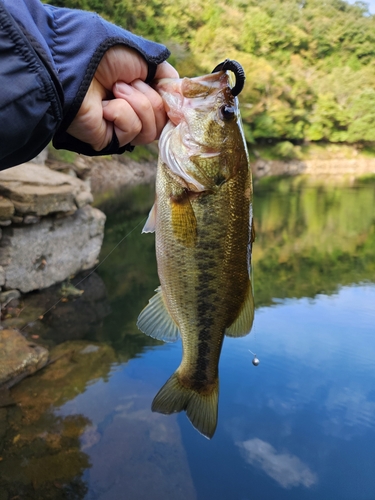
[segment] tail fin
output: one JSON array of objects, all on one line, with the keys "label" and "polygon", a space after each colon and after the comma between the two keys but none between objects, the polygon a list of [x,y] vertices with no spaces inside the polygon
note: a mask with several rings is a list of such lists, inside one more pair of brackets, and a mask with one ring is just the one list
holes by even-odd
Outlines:
[{"label": "tail fin", "polygon": [[201,433],[208,438],[212,438],[216,430],[218,413],[218,379],[213,389],[209,394],[201,394],[182,385],[178,379],[176,371],[159,391],[155,397],[152,404],[152,411],[158,412],[164,414],[169,414],[186,410],[187,416],[195,428]]}]

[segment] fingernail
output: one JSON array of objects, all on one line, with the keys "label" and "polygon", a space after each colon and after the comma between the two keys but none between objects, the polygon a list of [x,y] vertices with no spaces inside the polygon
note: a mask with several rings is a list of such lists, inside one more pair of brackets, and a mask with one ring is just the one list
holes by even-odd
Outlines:
[{"label": "fingernail", "polygon": [[115,85],[115,90],[119,93],[126,95],[130,95],[134,92],[133,91],[132,87],[124,82],[116,82]]}]

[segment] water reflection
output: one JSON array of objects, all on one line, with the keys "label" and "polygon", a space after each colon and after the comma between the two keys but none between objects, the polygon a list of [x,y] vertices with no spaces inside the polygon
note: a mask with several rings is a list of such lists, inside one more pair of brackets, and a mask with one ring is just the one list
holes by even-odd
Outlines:
[{"label": "water reflection", "polygon": [[[232,499],[275,498],[279,500],[372,500],[375,489],[374,467],[375,425],[374,361],[375,355],[375,185],[340,188],[304,186],[294,179],[256,188],[255,208],[257,236],[253,254],[256,315],[252,334],[242,339],[226,338],[220,364],[221,386],[218,429],[212,441],[203,440],[183,415],[166,417],[149,411],[153,396],[180,362],[181,344],[165,345],[138,332],[135,324],[139,312],[158,284],[153,237],[140,234],[140,227],[153,201],[152,188],[142,187],[106,202],[108,219],[102,258],[126,235],[130,234],[97,271],[104,287],[96,283],[85,313],[80,313],[86,293],[59,305],[57,316],[34,322],[36,330],[27,330],[30,335],[37,331],[47,345],[73,339],[56,347],[56,355],[65,354],[51,366],[12,389],[12,397],[20,404],[0,409],[0,500],[9,500],[18,494],[21,498],[111,500],[115,498],[140,499],[158,499]],[[254,369],[250,350],[257,352],[262,364]],[[37,317],[42,313],[40,305],[36,304]],[[28,306],[19,315],[28,314]]]},{"label": "water reflection", "polygon": [[334,293],[339,286],[368,280],[375,281],[374,249],[375,245],[375,190],[373,184],[358,185],[354,187],[338,187],[322,184],[312,185],[302,178],[278,180],[268,179],[256,188],[256,197],[254,203],[255,223],[257,238],[253,251],[255,297],[257,306],[272,304],[276,298],[313,297],[318,293]]},{"label": "water reflection", "polygon": [[284,488],[289,488],[301,485],[308,488],[317,482],[317,475],[311,471],[309,467],[305,464],[296,456],[284,452],[278,453],[272,445],[258,438],[254,438],[245,441],[236,443],[243,454],[246,462],[262,469],[267,474]]},{"label": "water reflection", "polygon": [[62,343],[52,351],[51,357],[57,360],[44,370],[13,388],[11,394],[17,406],[0,409],[0,420],[3,424],[0,445],[1,460],[0,465],[1,488],[10,498],[19,496],[27,498],[62,498],[83,499],[87,491],[87,486],[83,478],[84,471],[91,466],[89,457],[85,452],[89,438],[93,439],[92,424],[90,418],[78,411],[68,416],[61,416],[55,413],[55,409],[85,391],[89,382],[98,378],[107,378],[112,365],[116,358],[115,352],[108,346],[91,345],[81,341],[75,341]]},{"label": "water reflection", "polygon": [[166,421],[163,417],[150,411],[150,404],[155,386],[148,381],[143,381],[132,376],[131,362],[127,370],[121,366],[113,371],[109,388],[99,382],[87,388],[86,392],[65,405],[59,410],[59,414],[65,417],[76,414],[77,408],[85,414],[90,414],[92,418],[93,434],[99,433],[100,439],[95,438],[86,449],[90,456],[91,468],[85,472],[85,480],[90,486],[87,498],[92,499],[110,500],[119,498],[138,499],[160,498],[173,500],[179,498],[196,499],[185,452],[181,444],[181,433],[175,420]]},{"label": "water reflection", "polygon": [[24,334],[31,336],[36,336],[48,346],[52,346],[69,340],[82,339],[94,339],[98,337],[100,328],[104,319],[112,312],[108,299],[106,285],[97,273],[84,272],[65,283],[55,285],[43,290],[28,294],[20,301],[12,301],[8,307],[2,310],[4,325],[21,329]]}]

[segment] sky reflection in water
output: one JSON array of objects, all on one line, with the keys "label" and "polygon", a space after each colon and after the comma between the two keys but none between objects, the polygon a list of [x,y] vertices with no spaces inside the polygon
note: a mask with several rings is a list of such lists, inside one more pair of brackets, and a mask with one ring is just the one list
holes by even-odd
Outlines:
[{"label": "sky reflection in water", "polygon": [[[373,500],[375,496],[375,362],[375,188],[370,185],[355,188],[291,188],[289,181],[281,181],[270,190],[260,191],[256,203],[258,235],[254,257],[255,298],[257,306],[253,329],[250,335],[241,339],[225,338],[220,364],[220,387],[218,428],[213,439],[208,441],[192,427],[184,413],[166,416],[151,412],[150,407],[155,394],[181,362],[181,343],[161,344],[143,335],[135,326],[136,317],[158,286],[152,236],[133,232],[122,247],[98,270],[108,292],[109,315],[85,336],[86,340],[108,344],[105,370],[99,370],[100,351],[95,359],[96,367],[81,385],[76,397],[72,397],[74,387],[66,391],[69,396],[55,402],[54,416],[64,422],[81,415],[83,432],[79,433],[80,449],[90,463],[80,479],[85,486],[73,499],[102,500],[122,498],[140,500],[205,500],[209,499],[264,500]],[[144,217],[151,202],[150,192],[140,187],[106,210],[108,217],[103,256]],[[358,223],[347,219],[356,207],[361,209],[356,216]],[[257,353],[261,364],[254,368],[251,351]],[[26,384],[32,385],[38,378],[32,376]]]},{"label": "sky reflection in water", "polygon": [[[373,337],[375,290],[374,284],[341,288],[334,296],[319,296],[314,299],[287,300],[274,306],[258,309],[253,335],[242,339],[225,339],[220,368],[221,385],[218,429],[211,443],[199,435],[188,422],[184,414],[168,417],[150,412],[150,403],[158,388],[179,363],[181,345],[161,346],[146,351],[142,357],[114,367],[108,384],[98,380],[82,394],[62,407],[58,414],[65,415],[81,413],[90,418],[92,423],[80,440],[93,465],[84,476],[89,486],[88,498],[117,498],[121,491],[129,491],[129,498],[176,498],[177,493],[184,498],[253,498],[306,498],[371,499],[375,488],[375,480],[373,476],[375,435],[374,344]],[[261,362],[257,369],[251,364],[252,356],[249,349],[256,352]],[[155,496],[147,497],[149,488],[153,488]]]},{"label": "sky reflection in water", "polygon": [[[263,282],[259,291],[261,302],[272,305],[257,307],[252,335],[241,339],[225,338],[220,364],[219,425],[213,440],[208,442],[194,430],[183,413],[169,417],[150,413],[151,398],[180,363],[181,344],[156,346],[143,352],[142,356],[115,367],[108,384],[97,382],[84,393],[60,409],[62,414],[80,412],[89,417],[99,435],[86,450],[93,465],[85,474],[89,489],[88,498],[114,498],[121,491],[129,491],[129,498],[149,498],[149,488],[153,488],[152,498],[180,498],[253,499],[373,499],[375,490],[374,468],[375,462],[375,412],[374,365],[375,286],[369,282],[341,286],[336,274],[341,272],[345,283],[345,266],[333,269],[330,285],[321,278],[321,287],[330,286],[330,294],[318,293],[308,297],[283,299],[278,286],[274,292],[274,298],[265,296]],[[290,232],[296,238],[281,245],[277,230],[277,206],[284,204],[279,219],[291,217],[284,205],[289,193],[283,197],[278,191],[275,201],[270,193],[259,204],[261,210],[275,202],[276,207],[269,216],[260,220],[260,226],[272,225],[271,243],[282,247],[280,252],[288,253],[288,247],[308,241],[311,226],[315,235],[319,231],[316,224],[303,224],[303,210],[299,209],[298,219]],[[317,194],[310,188],[310,193],[302,192],[296,199],[313,198],[318,205],[324,193]],[[337,212],[345,208],[345,194],[327,195],[343,201],[332,205]],[[328,262],[336,248],[332,241],[327,252],[323,247],[321,261]],[[347,254],[358,252],[357,234],[353,234]],[[348,223],[344,221],[337,228],[339,242],[344,239]],[[270,247],[260,236],[260,255],[266,255]],[[252,356],[249,350],[257,353],[261,364],[256,368],[251,364]],[[373,218],[367,214],[369,235],[373,233]],[[315,273],[314,262],[300,272]],[[361,280],[366,272],[363,265],[357,268]],[[328,210],[323,222],[332,221],[332,212]],[[304,209],[311,219],[311,205]],[[260,260],[260,276],[265,279]],[[330,241],[323,233],[322,240]],[[287,279],[294,280],[293,273]]]}]

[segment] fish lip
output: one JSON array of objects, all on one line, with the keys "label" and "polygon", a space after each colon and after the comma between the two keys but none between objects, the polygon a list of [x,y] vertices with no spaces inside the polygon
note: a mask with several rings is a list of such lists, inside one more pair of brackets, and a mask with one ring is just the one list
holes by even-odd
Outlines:
[{"label": "fish lip", "polygon": [[194,107],[193,102],[203,101],[207,98],[214,98],[217,93],[223,93],[223,101],[229,106],[236,106],[236,98],[232,96],[229,81],[229,76],[226,71],[217,71],[217,72],[191,78],[165,78],[159,79],[154,82],[153,87],[157,93],[161,96],[165,110],[170,120],[177,126],[184,118],[184,107]]}]

